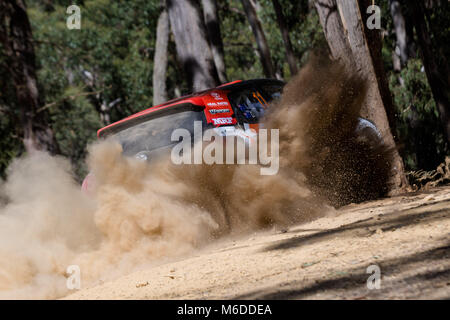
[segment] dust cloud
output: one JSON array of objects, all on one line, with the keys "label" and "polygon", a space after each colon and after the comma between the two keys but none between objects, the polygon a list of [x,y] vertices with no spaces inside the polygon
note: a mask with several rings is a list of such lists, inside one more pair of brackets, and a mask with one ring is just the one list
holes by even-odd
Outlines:
[{"label": "dust cloud", "polygon": [[287,85],[280,101],[273,105],[265,121],[266,127],[280,129],[280,171],[274,176],[262,176],[257,165],[209,165],[175,166],[167,159],[149,163],[123,156],[121,146],[113,140],[98,142],[89,147],[88,167],[95,178],[95,186],[88,197],[74,181],[68,160],[35,150],[12,162],[7,179],[0,188],[0,225],[0,299],[30,298],[58,298],[70,293],[66,286],[68,265],[80,266],[82,288],[134,271],[139,266],[166,258],[185,254],[223,235],[240,234],[253,230],[275,227],[283,228],[295,223],[307,221],[335,212],[326,202],[335,206],[379,196],[385,192],[385,185],[389,170],[389,152],[378,142],[356,134],[359,110],[366,90],[364,81],[323,57],[316,57]]},{"label": "dust cloud", "polygon": [[368,83],[355,72],[351,72],[342,65],[329,59],[325,54],[317,53],[311,57],[307,65],[286,85],[281,99],[277,105],[273,106],[267,120],[267,127],[280,128],[280,166],[295,172],[302,172],[307,179],[308,185],[315,194],[323,196],[334,206],[340,206],[353,202],[360,202],[384,196],[388,193],[389,180],[392,174],[393,150],[386,147],[378,136],[366,128],[359,128],[359,116],[367,90]]}]

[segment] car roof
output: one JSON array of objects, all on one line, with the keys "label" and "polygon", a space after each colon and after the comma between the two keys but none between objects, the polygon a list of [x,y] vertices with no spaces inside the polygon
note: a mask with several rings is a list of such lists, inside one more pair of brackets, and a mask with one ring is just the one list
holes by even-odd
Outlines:
[{"label": "car roof", "polygon": [[127,122],[134,123],[137,118],[145,117],[150,114],[173,107],[183,105],[204,106],[202,98],[209,93],[216,90],[233,91],[256,85],[273,84],[284,86],[284,82],[277,79],[253,79],[251,80],[238,80],[223,84],[216,87],[197,92],[177,98],[168,101],[162,104],[156,105],[136,113],[102,128],[97,131],[97,136],[102,137],[119,131],[125,127],[128,127]]}]

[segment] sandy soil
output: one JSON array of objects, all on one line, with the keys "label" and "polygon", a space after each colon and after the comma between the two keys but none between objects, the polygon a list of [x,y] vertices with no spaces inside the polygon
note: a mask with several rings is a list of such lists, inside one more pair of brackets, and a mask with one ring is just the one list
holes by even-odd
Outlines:
[{"label": "sandy soil", "polygon": [[[249,235],[236,239],[224,239],[195,252],[188,257],[149,268],[94,287],[82,289],[67,297],[71,299],[315,299],[450,299],[450,185],[421,193],[411,194],[355,205],[350,205],[337,211],[336,216],[320,218],[310,223],[294,226],[283,232],[273,230]],[[381,271],[381,288],[369,290],[366,284],[370,275],[366,272],[369,265],[378,265]]]}]

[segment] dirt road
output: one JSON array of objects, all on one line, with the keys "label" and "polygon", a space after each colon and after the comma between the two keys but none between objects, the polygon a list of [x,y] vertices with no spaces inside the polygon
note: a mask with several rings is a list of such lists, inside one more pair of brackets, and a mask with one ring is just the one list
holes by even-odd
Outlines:
[{"label": "dirt road", "polygon": [[[281,299],[435,299],[450,298],[450,185],[426,192],[401,196],[344,207],[331,216],[318,219],[310,223],[294,226],[283,232],[273,230],[249,235],[236,239],[226,239],[212,244],[188,257],[149,268],[91,288],[85,288],[65,298],[72,299]],[[380,289],[368,290],[367,281],[370,275],[366,269],[372,265],[379,266],[381,274]]]}]

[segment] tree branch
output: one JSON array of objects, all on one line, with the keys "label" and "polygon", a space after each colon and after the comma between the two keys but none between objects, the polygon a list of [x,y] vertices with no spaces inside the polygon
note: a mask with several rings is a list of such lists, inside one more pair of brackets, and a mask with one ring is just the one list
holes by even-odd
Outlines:
[{"label": "tree branch", "polygon": [[36,113],[39,113],[52,107],[68,99],[74,100],[74,99],[78,97],[85,96],[94,95],[102,92],[112,87],[110,86],[100,90],[92,92],[84,92],[77,94],[64,97],[61,99],[47,104],[38,109],[37,109]]}]

